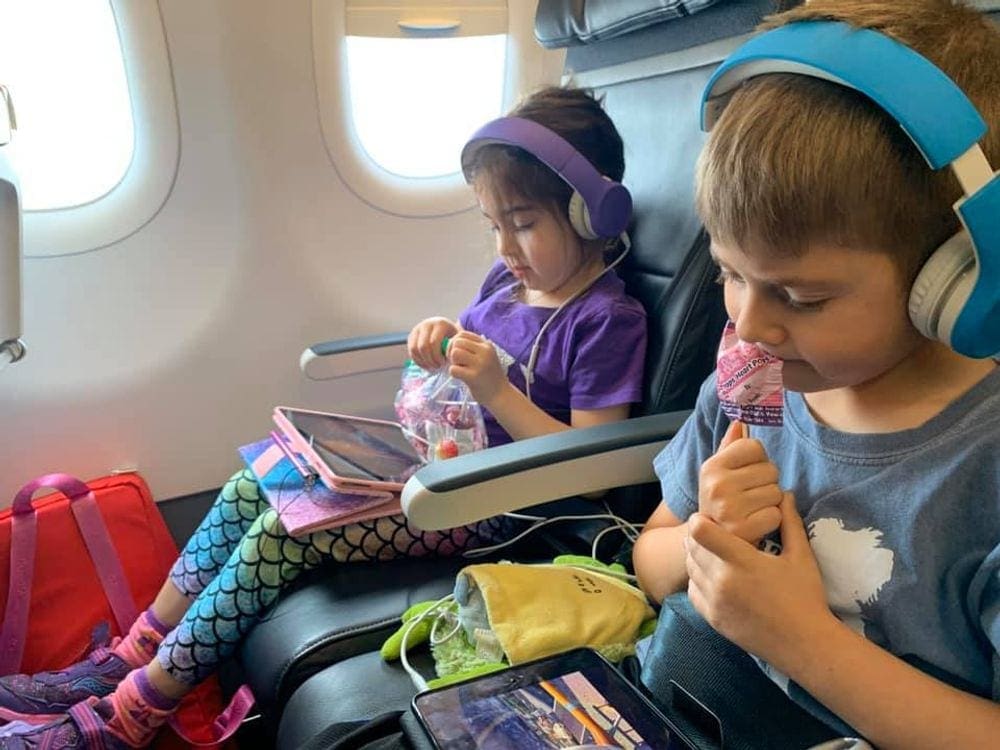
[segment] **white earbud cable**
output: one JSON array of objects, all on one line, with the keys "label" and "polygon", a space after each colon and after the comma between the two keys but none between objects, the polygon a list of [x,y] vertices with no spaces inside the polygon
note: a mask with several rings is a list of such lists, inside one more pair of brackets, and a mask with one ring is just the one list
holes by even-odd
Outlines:
[{"label": "white earbud cable", "polygon": [[600,274],[558,306],[541,327],[533,342],[525,374],[526,397],[531,401],[531,386],[533,379],[534,370],[540,350],[541,339],[545,331],[562,310],[585,293],[602,277],[622,262],[631,249],[631,242],[627,232],[622,232],[619,238],[623,245],[623,250],[616,259],[605,268]]}]

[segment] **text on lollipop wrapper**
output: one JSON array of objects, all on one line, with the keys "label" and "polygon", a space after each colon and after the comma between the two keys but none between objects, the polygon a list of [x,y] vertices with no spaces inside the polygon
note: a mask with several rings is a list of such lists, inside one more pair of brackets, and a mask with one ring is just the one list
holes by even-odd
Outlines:
[{"label": "text on lollipop wrapper", "polygon": [[783,404],[782,361],[754,344],[740,340],[736,334],[735,325],[729,320],[724,329],[718,352],[716,380],[717,391],[723,412],[731,419],[754,425],[781,426],[783,419]]}]

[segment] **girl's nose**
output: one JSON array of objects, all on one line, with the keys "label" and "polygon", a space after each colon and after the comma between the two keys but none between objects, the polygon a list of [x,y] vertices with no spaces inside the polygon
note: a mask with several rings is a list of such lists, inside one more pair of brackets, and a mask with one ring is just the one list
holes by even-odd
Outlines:
[{"label": "girl's nose", "polygon": [[496,238],[497,252],[503,258],[509,258],[515,256],[516,245],[514,241],[513,234],[502,229],[497,232]]}]

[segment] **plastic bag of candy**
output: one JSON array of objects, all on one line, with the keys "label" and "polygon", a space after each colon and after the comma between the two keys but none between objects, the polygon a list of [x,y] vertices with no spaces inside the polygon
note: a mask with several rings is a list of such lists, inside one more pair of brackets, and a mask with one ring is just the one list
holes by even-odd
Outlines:
[{"label": "plastic bag of candy", "polygon": [[449,376],[446,369],[430,372],[410,361],[406,361],[401,376],[401,386],[394,400],[396,414],[417,451],[428,461],[450,458],[487,447],[487,437],[481,408],[463,381]]}]

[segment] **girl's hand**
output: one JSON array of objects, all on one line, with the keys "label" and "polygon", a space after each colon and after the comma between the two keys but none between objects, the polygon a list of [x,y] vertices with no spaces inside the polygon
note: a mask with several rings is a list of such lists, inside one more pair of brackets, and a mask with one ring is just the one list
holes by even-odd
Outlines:
[{"label": "girl's hand", "polygon": [[448,350],[448,359],[451,364],[448,374],[460,379],[467,384],[474,397],[479,403],[488,408],[490,403],[503,389],[509,382],[492,343],[477,334],[462,330],[450,339]]},{"label": "girl's hand", "polygon": [[809,635],[828,625],[833,615],[829,610],[820,572],[792,493],[784,493],[780,508],[782,552],[777,556],[758,550],[752,545],[730,533],[700,513],[690,516],[687,536],[684,542],[689,579],[688,594],[692,604],[713,628],[745,650],[763,658],[777,668],[788,673],[801,653],[814,650],[818,643]]},{"label": "girl's hand", "polygon": [[742,437],[742,424],[734,421],[725,434],[717,452],[702,464],[699,480],[699,513],[706,516],[727,531],[755,546],[765,537],[780,527],[782,516],[779,507],[782,500],[782,492],[777,483],[779,476],[778,469],[769,459],[760,441]]},{"label": "girl's hand", "polygon": [[431,317],[420,322],[411,330],[407,341],[408,355],[418,366],[431,371],[441,368],[447,363],[447,359],[442,350],[442,343],[445,338],[454,336],[460,331],[458,324],[444,317]]}]

